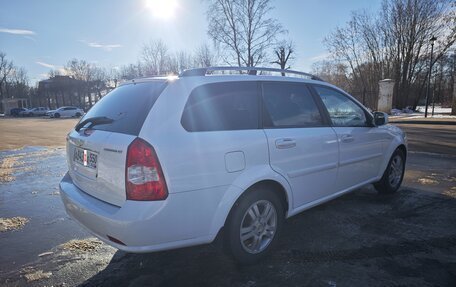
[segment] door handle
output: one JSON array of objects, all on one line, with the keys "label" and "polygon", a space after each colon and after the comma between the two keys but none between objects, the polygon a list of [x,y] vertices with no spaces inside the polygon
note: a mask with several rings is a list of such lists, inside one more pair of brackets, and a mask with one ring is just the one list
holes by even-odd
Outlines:
[{"label": "door handle", "polygon": [[296,141],[293,139],[289,138],[285,138],[283,139],[277,139],[275,142],[276,148],[281,149],[283,149],[292,148],[296,146]]},{"label": "door handle", "polygon": [[355,140],[353,136],[351,135],[343,135],[340,137],[341,141],[341,142],[345,143],[349,143],[354,141]]}]

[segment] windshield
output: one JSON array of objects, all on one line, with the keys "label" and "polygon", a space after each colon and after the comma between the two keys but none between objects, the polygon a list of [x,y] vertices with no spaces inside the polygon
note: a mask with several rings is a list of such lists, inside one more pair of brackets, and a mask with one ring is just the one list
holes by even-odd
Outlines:
[{"label": "windshield", "polygon": [[134,84],[130,84],[118,87],[105,96],[87,112],[80,122],[81,123],[90,118],[105,117],[113,120],[106,123],[97,124],[93,129],[134,135],[138,135],[140,131],[145,119],[158,97],[166,86],[166,80],[158,80],[154,81]]}]

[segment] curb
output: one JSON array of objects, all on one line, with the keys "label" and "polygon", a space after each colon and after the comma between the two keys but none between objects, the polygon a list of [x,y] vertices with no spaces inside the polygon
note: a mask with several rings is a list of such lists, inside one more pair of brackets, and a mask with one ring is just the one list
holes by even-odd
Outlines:
[{"label": "curb", "polygon": [[456,121],[435,120],[430,121],[426,120],[395,120],[393,121],[389,121],[389,123],[394,124],[420,124],[439,125],[456,125]]}]

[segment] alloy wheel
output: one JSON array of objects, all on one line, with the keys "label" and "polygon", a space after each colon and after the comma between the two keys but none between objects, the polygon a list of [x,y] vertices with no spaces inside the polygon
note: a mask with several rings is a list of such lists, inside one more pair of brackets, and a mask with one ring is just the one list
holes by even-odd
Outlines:
[{"label": "alloy wheel", "polygon": [[243,249],[249,253],[254,254],[260,253],[266,249],[272,241],[275,235],[277,228],[277,212],[273,204],[266,200],[259,200],[251,205],[244,214],[240,227],[240,239]]},{"label": "alloy wheel", "polygon": [[402,178],[404,168],[403,167],[403,161],[400,155],[395,155],[393,159],[391,161],[390,170],[389,174],[388,179],[389,182],[392,187],[396,187],[400,182]]}]

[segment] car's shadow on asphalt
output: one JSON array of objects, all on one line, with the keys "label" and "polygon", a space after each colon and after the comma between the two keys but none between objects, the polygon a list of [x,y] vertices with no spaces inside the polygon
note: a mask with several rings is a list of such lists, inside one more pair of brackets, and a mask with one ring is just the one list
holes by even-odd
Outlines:
[{"label": "car's shadow on asphalt", "polygon": [[[425,282],[447,285],[449,281],[456,280],[456,265],[439,258],[433,258],[435,251],[454,249],[456,245],[456,227],[452,218],[456,218],[456,201],[454,196],[443,195],[405,187],[396,195],[383,196],[375,194],[372,186],[358,190],[335,200],[311,209],[286,221],[278,246],[268,258],[258,264],[250,266],[240,266],[224,253],[219,242],[213,244],[148,254],[130,254],[117,251],[106,268],[82,284],[82,286],[283,286],[287,285],[312,286],[331,286],[333,281],[345,285],[353,285],[353,278],[362,286],[382,285],[391,283],[408,285],[411,281],[396,281],[395,277],[402,278],[416,277]],[[421,258],[421,254],[427,254],[427,258]]]}]

